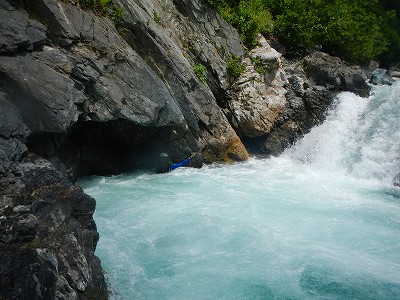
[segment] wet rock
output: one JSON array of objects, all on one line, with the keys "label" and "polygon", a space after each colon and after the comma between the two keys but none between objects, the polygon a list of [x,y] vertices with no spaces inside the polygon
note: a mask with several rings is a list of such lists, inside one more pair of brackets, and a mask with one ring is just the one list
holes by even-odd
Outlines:
[{"label": "wet rock", "polygon": [[[0,263],[3,268],[0,267],[0,277],[2,288],[0,292],[0,298],[11,299],[15,298],[22,299],[54,299],[57,294],[57,299],[91,299],[104,279],[101,267],[94,253],[98,238],[97,230],[93,220],[95,205],[94,199],[87,195],[78,187],[71,184],[68,179],[54,168],[51,163],[32,154],[27,154],[18,164],[20,173],[16,179],[19,184],[15,184],[2,191],[0,205]],[[0,178],[1,183],[5,178]]]},{"label": "wet rock", "polygon": [[12,54],[19,50],[32,50],[42,47],[46,40],[46,27],[37,21],[28,18],[28,14],[17,10],[7,2],[2,0],[0,2],[0,53],[7,54]]},{"label": "wet rock", "polygon": [[369,82],[375,85],[392,85],[395,81],[390,74],[388,70],[377,68],[372,74]]},{"label": "wet rock", "polygon": [[313,79],[317,85],[322,85],[331,90],[340,91],[349,91],[363,97],[369,96],[370,88],[366,82],[367,79],[360,67],[347,65],[340,58],[334,57],[322,52],[315,52],[304,58],[305,70],[307,75]]},{"label": "wet rock", "polygon": [[394,177],[393,182],[394,185],[400,187],[400,174],[398,174],[398,175]]},{"label": "wet rock", "polygon": [[19,249],[12,251],[0,251],[0,283],[1,287],[0,296],[3,299],[54,299],[55,295],[58,269],[58,262],[55,253],[51,250],[46,248],[28,249]]},{"label": "wet rock", "polygon": [[58,300],[73,300],[77,299],[77,294],[74,289],[70,286],[68,282],[63,276],[59,276],[56,284],[56,288],[55,299]]},{"label": "wet rock", "polygon": [[400,71],[398,70],[393,70],[390,72],[390,76],[395,79],[400,79]]}]

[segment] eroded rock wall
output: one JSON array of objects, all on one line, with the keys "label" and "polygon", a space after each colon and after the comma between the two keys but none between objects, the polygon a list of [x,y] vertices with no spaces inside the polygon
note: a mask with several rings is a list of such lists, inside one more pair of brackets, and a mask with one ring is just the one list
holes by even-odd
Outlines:
[{"label": "eroded rock wall", "polygon": [[[23,121],[31,131],[30,144],[35,148],[40,148],[45,137],[46,151],[39,153],[54,162],[58,160],[60,169],[79,176],[79,162],[82,148],[72,151],[68,141],[72,129],[88,121],[101,122],[125,120],[134,124],[131,128],[162,128],[162,132],[168,132],[161,141],[155,138],[153,144],[147,143],[146,147],[155,152],[167,152],[177,160],[193,152],[200,153],[205,162],[235,160],[246,160],[247,152],[240,140],[219,108],[212,90],[196,76],[193,66],[201,60],[186,47],[189,40],[199,47],[201,41],[207,40],[207,52],[205,65],[209,67],[210,82],[219,81],[213,86],[227,85],[225,56],[218,53],[217,47],[224,48],[226,53],[242,54],[243,50],[236,32],[214,13],[208,17],[209,8],[202,2],[188,1],[184,7],[182,3],[150,1],[145,2],[129,0],[119,2],[126,9],[118,30],[110,19],[102,17],[66,2],[51,0],[39,0],[28,5],[29,13],[49,27],[46,27],[9,5],[3,11],[19,15],[21,22],[19,35],[30,47],[21,49],[19,39],[4,39],[4,55],[0,57],[1,91],[11,97],[15,106],[20,110]],[[165,21],[176,20],[175,26],[163,26],[161,21],[156,22],[153,15],[158,12]],[[34,25],[35,37],[24,36],[25,28]],[[135,152],[134,144],[127,141],[120,141],[129,145],[129,151]],[[192,12],[193,16],[189,17],[181,14],[182,7],[186,8],[185,13]],[[62,155],[65,144],[69,144],[67,152],[72,156]],[[208,29],[209,21],[215,26]],[[217,34],[216,27],[222,28]],[[126,135],[133,136],[135,132]]]}]

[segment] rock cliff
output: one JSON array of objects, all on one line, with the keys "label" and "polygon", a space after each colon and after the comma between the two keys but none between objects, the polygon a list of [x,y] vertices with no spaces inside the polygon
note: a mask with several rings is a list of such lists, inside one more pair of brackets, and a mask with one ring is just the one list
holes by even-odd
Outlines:
[{"label": "rock cliff", "polygon": [[[259,46],[247,53],[236,31],[202,0],[115,0],[113,5],[124,8],[121,18],[112,19],[93,10],[80,8],[77,1],[45,0],[28,1],[0,0],[0,283],[0,299],[91,299],[106,298],[103,272],[94,252],[99,238],[93,218],[95,201],[70,182],[79,176],[97,174],[112,174],[139,168],[154,168],[154,159],[161,152],[168,152],[172,159],[180,159],[193,152],[197,154],[192,165],[201,166],[203,162],[247,160],[247,148],[253,152],[277,155],[324,118],[324,113],[338,91],[349,90],[365,96],[369,93],[362,70],[319,52],[297,61],[288,61],[261,37]],[[238,78],[230,73],[228,64],[237,59],[244,71]]]}]

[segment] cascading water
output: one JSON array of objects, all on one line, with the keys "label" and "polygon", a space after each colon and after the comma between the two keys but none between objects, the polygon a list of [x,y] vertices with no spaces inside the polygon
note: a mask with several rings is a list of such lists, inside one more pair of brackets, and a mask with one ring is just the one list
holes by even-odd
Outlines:
[{"label": "cascading water", "polygon": [[233,165],[213,165],[198,169],[181,168],[167,174],[134,173],[110,177],[92,177],[80,181],[86,192],[97,199],[97,211],[95,217],[101,237],[97,251],[113,287],[111,298],[136,299],[400,299],[400,188],[393,186],[393,180],[400,172],[400,81],[391,86],[376,87],[373,96],[367,99],[348,93],[341,94],[325,123],[316,128],[280,157],[268,159],[256,159]]}]

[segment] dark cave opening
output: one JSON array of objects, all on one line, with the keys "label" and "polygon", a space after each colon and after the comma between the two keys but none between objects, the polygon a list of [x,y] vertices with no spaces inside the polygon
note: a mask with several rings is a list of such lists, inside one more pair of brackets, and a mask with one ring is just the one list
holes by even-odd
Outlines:
[{"label": "dark cave opening", "polygon": [[31,134],[28,138],[27,144],[29,151],[34,153],[51,161],[56,168],[65,173],[73,180],[83,176],[96,175],[114,175],[140,169],[153,170],[158,167],[158,159],[161,152],[172,152],[168,147],[173,127],[152,127],[140,126],[124,119],[118,119],[105,122],[88,121],[78,123],[71,127],[67,133],[49,133],[41,132]]}]

